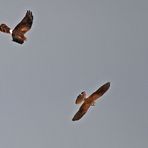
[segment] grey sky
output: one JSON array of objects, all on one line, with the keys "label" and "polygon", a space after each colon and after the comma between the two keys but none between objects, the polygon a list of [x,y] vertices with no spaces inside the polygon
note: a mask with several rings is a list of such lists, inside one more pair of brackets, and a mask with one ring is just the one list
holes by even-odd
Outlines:
[{"label": "grey sky", "polygon": [[[6,23],[13,28],[24,16],[27,10],[32,10],[34,17],[34,22],[31,31],[27,33],[28,41],[21,45],[11,41],[11,36],[0,33],[0,131],[0,148],[42,148],[92,148],[96,147],[105,148],[148,148],[148,81],[148,67],[147,69],[148,59],[148,1],[144,0],[90,0],[44,0],[40,1],[34,0],[1,0],[0,13],[0,23]],[[75,99],[80,92],[84,90],[90,94],[108,80],[111,82],[111,88],[103,97],[101,101],[97,102],[96,106],[90,109],[88,113],[79,122],[72,122],[71,120],[76,111],[78,110],[79,106],[74,104]]]}]

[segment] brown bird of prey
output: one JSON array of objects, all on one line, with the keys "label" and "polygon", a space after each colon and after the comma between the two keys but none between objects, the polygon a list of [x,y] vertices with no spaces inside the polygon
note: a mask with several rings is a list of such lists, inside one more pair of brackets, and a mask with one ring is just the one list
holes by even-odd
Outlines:
[{"label": "brown bird of prey", "polygon": [[18,25],[12,30],[5,24],[1,24],[0,27],[0,31],[6,33],[10,34],[12,35],[12,39],[15,43],[16,42],[20,44],[23,44],[26,39],[27,39],[24,35],[26,32],[30,30],[33,22],[33,16],[31,11],[27,11],[24,17]]},{"label": "brown bird of prey", "polygon": [[[77,104],[83,101],[84,101],[83,103],[76,114],[74,116],[72,120],[73,121],[75,121],[81,119],[88,110],[90,107],[90,106],[94,106],[96,100],[100,98],[109,88],[110,86],[110,82],[107,82],[107,83],[103,85],[97,90],[88,97],[86,99],[86,93],[82,92],[77,98],[75,103]],[[79,97],[81,94],[81,98]]]}]

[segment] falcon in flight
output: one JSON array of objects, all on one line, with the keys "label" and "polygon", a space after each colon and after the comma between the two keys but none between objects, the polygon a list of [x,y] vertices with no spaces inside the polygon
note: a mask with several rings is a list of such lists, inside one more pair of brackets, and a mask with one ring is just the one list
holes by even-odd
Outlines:
[{"label": "falcon in flight", "polygon": [[82,92],[77,98],[75,103],[78,104],[82,102],[83,100],[83,103],[76,114],[74,116],[72,120],[73,121],[75,121],[81,119],[88,110],[90,107],[90,106],[94,106],[96,100],[100,98],[109,88],[110,86],[110,82],[107,82],[107,83],[103,85],[97,90],[88,97],[86,97],[86,92]]},{"label": "falcon in flight", "polygon": [[20,44],[23,44],[26,39],[27,39],[24,35],[26,32],[30,30],[33,22],[33,16],[31,11],[27,11],[24,17],[18,25],[12,30],[5,24],[1,24],[0,27],[0,31],[6,33],[10,34],[12,35],[12,39],[15,43],[16,42]]}]

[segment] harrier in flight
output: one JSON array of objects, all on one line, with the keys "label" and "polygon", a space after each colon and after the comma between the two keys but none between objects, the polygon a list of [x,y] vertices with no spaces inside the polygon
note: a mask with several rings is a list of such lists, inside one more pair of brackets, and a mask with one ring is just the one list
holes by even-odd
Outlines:
[{"label": "harrier in flight", "polygon": [[30,30],[33,22],[33,16],[31,11],[27,11],[24,17],[18,25],[12,30],[5,24],[1,24],[0,27],[0,31],[2,32],[11,34],[12,36],[13,41],[19,43],[19,44],[23,44],[26,39],[27,39],[24,35],[26,32]]},{"label": "harrier in flight", "polygon": [[73,121],[75,121],[81,119],[88,110],[90,107],[90,106],[94,106],[96,100],[100,98],[109,88],[110,86],[110,82],[107,82],[107,83],[103,85],[97,90],[88,97],[86,97],[86,93],[85,91],[80,94],[77,98],[75,103],[78,104],[80,104],[83,100],[83,103],[76,114],[74,116],[72,120]]}]

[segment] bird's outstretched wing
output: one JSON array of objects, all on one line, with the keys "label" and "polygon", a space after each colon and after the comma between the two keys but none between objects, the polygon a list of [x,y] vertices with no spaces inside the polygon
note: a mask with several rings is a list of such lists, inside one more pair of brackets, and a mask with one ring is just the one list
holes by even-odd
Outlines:
[{"label": "bird's outstretched wing", "polygon": [[72,120],[73,121],[75,121],[81,119],[88,110],[91,105],[91,104],[86,103],[84,102],[81,106],[78,111],[74,116]]},{"label": "bird's outstretched wing", "polygon": [[87,100],[88,102],[92,102],[92,103],[99,98],[108,90],[110,86],[110,82],[108,82],[103,85],[97,90],[89,96]]},{"label": "bird's outstretched wing", "polygon": [[13,33],[18,32],[22,33],[23,34],[24,34],[31,29],[31,28],[33,21],[33,17],[32,12],[28,10],[29,11],[27,11],[25,16],[19,24],[13,29]]}]

